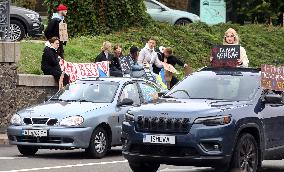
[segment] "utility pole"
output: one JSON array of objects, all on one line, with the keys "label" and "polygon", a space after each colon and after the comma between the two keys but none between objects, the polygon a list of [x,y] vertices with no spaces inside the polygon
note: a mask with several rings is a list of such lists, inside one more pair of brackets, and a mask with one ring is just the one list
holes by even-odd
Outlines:
[{"label": "utility pole", "polygon": [[0,41],[8,41],[10,37],[10,0],[0,0]]}]

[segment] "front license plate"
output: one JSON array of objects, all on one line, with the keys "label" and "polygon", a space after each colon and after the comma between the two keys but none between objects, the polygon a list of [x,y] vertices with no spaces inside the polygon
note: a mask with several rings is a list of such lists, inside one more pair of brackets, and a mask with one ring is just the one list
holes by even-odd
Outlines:
[{"label": "front license plate", "polygon": [[41,137],[47,137],[48,135],[48,130],[22,130],[22,135],[26,136]]},{"label": "front license plate", "polygon": [[144,135],[143,139],[143,143],[147,143],[160,144],[175,144],[175,136],[171,136],[159,135]]}]

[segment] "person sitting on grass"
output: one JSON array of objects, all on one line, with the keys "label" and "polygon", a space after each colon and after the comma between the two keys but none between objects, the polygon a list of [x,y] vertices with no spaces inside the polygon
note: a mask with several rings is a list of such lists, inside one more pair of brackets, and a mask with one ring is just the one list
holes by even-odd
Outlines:
[{"label": "person sitting on grass", "polygon": [[53,75],[55,79],[58,83],[59,85],[59,89],[61,89],[68,84],[69,84],[69,76],[62,71],[60,67],[59,60],[60,62],[59,56],[57,51],[59,47],[60,43],[60,42],[59,38],[55,37],[53,37],[46,43],[46,47],[45,47],[43,52],[41,64],[41,68],[45,76],[46,75]]}]

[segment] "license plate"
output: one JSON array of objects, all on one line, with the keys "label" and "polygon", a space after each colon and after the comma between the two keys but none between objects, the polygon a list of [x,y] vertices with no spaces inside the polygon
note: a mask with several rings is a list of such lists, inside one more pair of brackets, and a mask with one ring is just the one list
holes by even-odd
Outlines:
[{"label": "license plate", "polygon": [[48,135],[48,131],[46,130],[22,130],[22,135],[26,136],[41,137],[47,137]]},{"label": "license plate", "polygon": [[143,139],[143,143],[147,143],[160,144],[175,144],[175,136],[171,136],[159,135],[144,135]]}]

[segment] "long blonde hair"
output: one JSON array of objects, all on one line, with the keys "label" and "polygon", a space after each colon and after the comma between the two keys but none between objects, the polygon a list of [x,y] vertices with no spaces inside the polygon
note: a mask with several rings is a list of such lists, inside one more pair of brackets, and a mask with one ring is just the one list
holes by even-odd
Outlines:
[{"label": "long blonde hair", "polygon": [[101,48],[102,51],[109,51],[110,50],[112,45],[111,42],[107,41],[105,41],[104,43],[103,41],[103,46]]},{"label": "long blonde hair", "polygon": [[240,40],[238,35],[236,31],[232,28],[230,28],[225,32],[223,40],[223,45],[228,45],[227,41],[226,40],[227,35],[230,33],[234,35],[234,44],[236,45],[240,44]]}]

